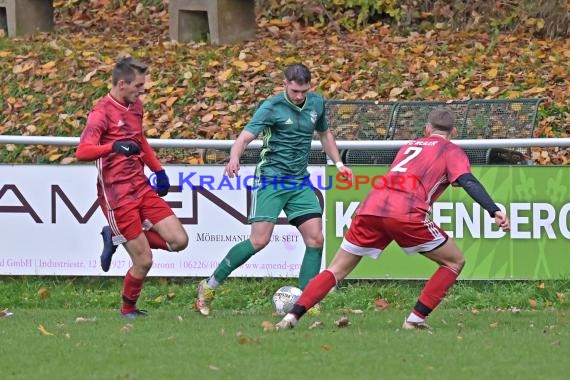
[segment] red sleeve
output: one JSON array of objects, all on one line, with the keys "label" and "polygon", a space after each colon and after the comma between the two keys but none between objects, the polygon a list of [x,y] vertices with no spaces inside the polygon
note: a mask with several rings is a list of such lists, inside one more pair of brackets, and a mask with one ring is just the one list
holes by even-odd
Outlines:
[{"label": "red sleeve", "polygon": [[447,151],[446,159],[447,167],[447,177],[449,182],[452,183],[456,182],[457,178],[464,174],[471,173],[470,163],[468,158],[464,151],[459,147],[453,144],[453,148]]},{"label": "red sleeve", "polygon": [[154,172],[158,171],[163,170],[162,166],[148,142],[143,134],[141,141],[141,149],[143,152],[142,159],[145,164]]},{"label": "red sleeve", "polygon": [[111,152],[112,152],[112,143],[101,145],[100,144],[101,135],[106,131],[106,123],[104,115],[102,115],[96,112],[92,112],[88,117],[87,124],[81,135],[79,144],[76,150],[76,158],[81,161],[93,161]]}]

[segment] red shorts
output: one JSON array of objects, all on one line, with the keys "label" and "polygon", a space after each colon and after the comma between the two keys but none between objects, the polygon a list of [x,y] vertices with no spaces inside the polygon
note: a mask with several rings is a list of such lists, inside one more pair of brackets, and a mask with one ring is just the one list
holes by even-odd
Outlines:
[{"label": "red shorts", "polygon": [[421,217],[414,219],[405,219],[405,220],[368,215],[357,215],[352,220],[351,225],[340,247],[350,253],[361,256],[370,256],[376,259],[382,251],[387,247],[390,242],[394,241],[408,254],[414,254],[420,252],[428,252],[440,246],[447,241],[448,235],[428,217],[422,220]]},{"label": "red shorts", "polygon": [[140,198],[127,203],[113,210],[109,210],[105,201],[99,200],[99,204],[109,223],[113,234],[113,243],[116,245],[121,244],[134,239],[140,235],[144,230],[149,230],[153,225],[174,214],[168,204],[153,191],[148,191]]}]

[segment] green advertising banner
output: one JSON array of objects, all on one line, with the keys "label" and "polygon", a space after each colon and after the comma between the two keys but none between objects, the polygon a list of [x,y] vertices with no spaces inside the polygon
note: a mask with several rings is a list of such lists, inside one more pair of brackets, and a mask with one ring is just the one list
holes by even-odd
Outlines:
[{"label": "green advertising banner", "polygon": [[[474,174],[486,188],[500,208],[507,212],[511,222],[511,231],[507,233],[500,231],[491,217],[460,188],[450,186],[434,205],[432,215],[433,220],[453,238],[465,254],[466,264],[460,278],[465,279],[570,279],[570,220],[570,168],[558,166],[486,166],[472,168]],[[375,176],[380,176],[387,172],[388,166],[368,166],[364,167],[352,167],[354,174],[353,184],[334,180],[326,195],[326,251],[328,264],[336,252],[350,224],[351,216],[372,187],[369,181]],[[419,255],[407,256],[393,241],[378,259],[364,258],[348,278],[415,279],[429,278],[436,268],[434,262]],[[338,170],[334,167],[327,167],[327,178],[335,178]]]}]

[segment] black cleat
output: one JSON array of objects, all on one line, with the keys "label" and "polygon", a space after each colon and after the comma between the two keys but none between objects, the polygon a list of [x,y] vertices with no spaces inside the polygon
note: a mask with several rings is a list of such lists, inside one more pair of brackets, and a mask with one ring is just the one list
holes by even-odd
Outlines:
[{"label": "black cleat", "polygon": [[143,318],[148,316],[147,312],[145,310],[135,309],[137,310],[127,313],[122,313],[121,311],[121,317],[125,319],[137,319],[142,317]]},{"label": "black cleat", "polygon": [[108,226],[104,226],[101,232],[103,239],[104,246],[102,253],[100,257],[100,261],[101,267],[104,272],[108,272],[110,268],[112,257],[116,250],[118,246],[113,245],[111,228]]}]

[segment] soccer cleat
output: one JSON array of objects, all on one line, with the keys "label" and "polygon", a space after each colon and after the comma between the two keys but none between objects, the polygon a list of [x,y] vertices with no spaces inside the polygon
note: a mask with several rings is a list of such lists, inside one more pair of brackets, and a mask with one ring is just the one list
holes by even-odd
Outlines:
[{"label": "soccer cleat", "polygon": [[320,303],[316,303],[311,309],[310,308],[307,312],[308,315],[314,317],[318,316],[321,312],[321,308]]},{"label": "soccer cleat", "polygon": [[275,324],[275,329],[278,330],[293,329],[297,323],[298,321],[294,314],[287,314],[281,321]]},{"label": "soccer cleat", "polygon": [[281,330],[290,329],[294,328],[294,325],[289,321],[284,319],[274,325],[276,330]]},{"label": "soccer cleat", "polygon": [[402,326],[402,329],[407,330],[432,330],[431,326],[424,322],[417,322],[415,323],[405,320]]},{"label": "soccer cleat", "polygon": [[274,325],[276,326],[274,326],[276,330],[282,330],[293,329],[295,326],[292,322],[286,319],[284,319],[279,322]]},{"label": "soccer cleat", "polygon": [[214,289],[210,287],[207,283],[207,278],[199,282],[198,289],[198,297],[195,302],[195,310],[201,313],[202,315],[207,316],[210,314],[210,306],[212,301],[214,297]]},{"label": "soccer cleat", "polygon": [[108,226],[104,226],[101,232],[103,239],[103,243],[104,245],[102,253],[100,257],[100,261],[101,267],[104,272],[108,272],[110,268],[112,257],[116,250],[118,246],[113,245],[111,228]]},{"label": "soccer cleat", "polygon": [[147,317],[148,315],[146,311],[144,310],[136,309],[135,311],[124,313],[121,312],[121,317],[125,319],[137,319],[143,317]]}]

